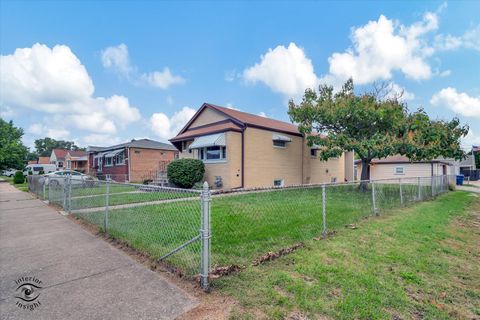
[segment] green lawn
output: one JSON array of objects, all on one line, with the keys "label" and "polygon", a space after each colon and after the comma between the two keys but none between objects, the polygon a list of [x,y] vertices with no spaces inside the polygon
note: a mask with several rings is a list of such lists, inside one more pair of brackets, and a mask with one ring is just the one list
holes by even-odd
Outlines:
[{"label": "green lawn", "polygon": [[[211,218],[212,232],[212,266],[224,266],[233,264],[243,266],[249,265],[255,259],[269,251],[275,251],[298,242],[308,240],[322,235],[322,188],[305,188],[215,197],[212,200],[212,214]],[[108,233],[129,243],[137,249],[147,252],[154,258],[160,257],[199,234],[200,224],[200,202],[196,199],[191,200],[143,206],[131,208],[110,210],[109,215]],[[354,223],[372,215],[372,197],[370,189],[365,192],[359,191],[357,186],[334,186],[326,189],[327,230],[338,230],[348,224]],[[179,253],[168,259],[170,263],[191,275],[198,273],[199,246],[195,244],[187,247]],[[381,215],[394,207],[400,207],[399,185],[384,185],[377,188],[377,206]],[[78,214],[83,218],[103,228],[104,212]],[[408,195],[407,187],[403,185],[406,205],[414,199]],[[119,202],[127,203],[129,195],[122,194],[118,195]],[[83,198],[87,202],[93,199]],[[159,197],[153,193],[151,197]],[[428,190],[422,190],[426,195]],[[146,197],[148,193],[140,196]]]},{"label": "green lawn", "polygon": [[418,204],[409,208],[392,210],[392,214],[359,222],[356,229],[340,228],[335,236],[326,240],[306,240],[306,248],[255,268],[251,266],[239,273],[221,278],[213,282],[214,288],[237,299],[240,303],[231,314],[234,319],[256,319],[260,318],[281,319],[285,318],[310,319],[480,319],[480,198],[464,192],[456,192],[440,196],[437,200]]},{"label": "green lawn", "polygon": [[21,184],[14,184],[13,181],[13,177],[11,177],[1,176],[1,178],[7,181],[12,185],[21,191],[28,192],[28,184],[29,183],[25,182]]}]

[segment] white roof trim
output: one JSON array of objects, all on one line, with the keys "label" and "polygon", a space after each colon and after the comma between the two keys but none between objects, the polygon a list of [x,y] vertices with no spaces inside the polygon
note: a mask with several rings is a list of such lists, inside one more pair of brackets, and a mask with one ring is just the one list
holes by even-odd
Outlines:
[{"label": "white roof trim", "polygon": [[106,152],[105,157],[113,157],[120,153],[124,151],[123,147],[122,149],[115,150],[107,153]]},{"label": "white roof trim", "polygon": [[205,147],[216,146],[225,146],[226,144],[225,133],[219,133],[217,134],[207,135],[198,137],[194,139],[194,143],[190,144],[189,149],[196,149]]},{"label": "white roof trim", "polygon": [[272,136],[272,140],[275,141],[281,141],[290,142],[292,141],[290,137],[278,134],[273,134]]}]

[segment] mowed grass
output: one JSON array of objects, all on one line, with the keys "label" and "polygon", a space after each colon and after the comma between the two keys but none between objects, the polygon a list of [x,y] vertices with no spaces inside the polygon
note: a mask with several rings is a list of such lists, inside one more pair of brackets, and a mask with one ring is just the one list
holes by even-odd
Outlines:
[{"label": "mowed grass", "polygon": [[409,208],[393,210],[392,214],[360,222],[355,230],[343,228],[332,238],[318,241],[312,240],[306,241],[306,248],[257,267],[249,267],[239,273],[218,279],[213,284],[215,289],[232,296],[240,302],[230,317],[237,319],[388,319],[480,319],[480,198],[464,192],[456,192],[440,196],[437,200],[418,204]]},{"label": "mowed grass", "polygon": [[[253,260],[270,251],[275,251],[302,241],[308,240],[322,235],[323,222],[322,213],[322,188],[303,188],[218,196],[212,198],[212,211],[211,220],[212,232],[211,245],[212,267],[232,265],[246,266],[251,264]],[[200,228],[200,201],[196,198],[190,200],[110,210],[108,220],[108,233],[127,242],[135,248],[147,252],[154,258],[158,258],[198,235]],[[347,224],[354,223],[372,215],[372,196],[370,190],[360,191],[357,186],[334,186],[326,189],[326,222],[327,230],[337,230]],[[198,246],[187,246],[181,253],[170,257],[169,262],[192,275],[198,273]],[[391,207],[400,206],[398,186],[393,185],[389,186],[384,185],[377,201],[377,206],[381,209],[385,206]],[[83,218],[103,228],[104,222],[104,212],[78,214]],[[119,201],[126,202],[128,195],[119,193]],[[89,197],[83,201],[93,201]]]},{"label": "mowed grass", "polygon": [[21,184],[14,184],[13,181],[13,177],[11,177],[1,176],[1,178],[7,181],[12,185],[21,191],[28,192],[28,183],[25,179],[25,182]]}]

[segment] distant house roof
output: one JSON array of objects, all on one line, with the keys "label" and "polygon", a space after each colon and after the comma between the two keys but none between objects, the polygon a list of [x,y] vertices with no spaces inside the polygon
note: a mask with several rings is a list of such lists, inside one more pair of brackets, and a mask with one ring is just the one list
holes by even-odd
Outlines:
[{"label": "distant house roof", "polygon": [[129,142],[106,147],[90,146],[86,149],[89,153],[93,153],[101,151],[106,151],[111,150],[128,147],[129,148],[140,148],[149,149],[170,150],[175,151],[177,150],[173,145],[152,140],[148,139],[141,139],[137,140],[133,139]]},{"label": "distant house roof", "polygon": [[50,157],[42,157],[42,156],[38,158],[38,164],[50,164]]},{"label": "distant house roof", "polygon": [[[296,135],[301,135],[296,125],[291,123],[285,122],[240,111],[208,103],[204,103],[202,106],[178,134],[178,135],[171,139],[172,142],[183,140],[187,138],[191,138],[199,135],[212,133],[220,131],[235,130],[240,130],[245,127],[249,126]],[[209,108],[225,115],[230,121],[222,121],[209,125],[190,128],[190,126],[193,122],[206,108]]]},{"label": "distant house roof", "polygon": [[54,153],[57,160],[64,160],[64,159],[67,154],[69,150],[63,149],[54,149],[53,148],[52,153]]},{"label": "distant house roof", "polygon": [[[408,158],[408,157],[400,155],[393,155],[395,156],[390,156],[385,158],[379,159],[372,159],[371,164],[390,164],[411,163],[440,163],[450,165],[452,165],[452,163],[444,159],[422,160],[424,161],[413,161]],[[362,160],[358,159],[356,161],[355,159],[355,164],[360,164]]]},{"label": "distant house roof", "polygon": [[71,150],[67,152],[71,155],[69,156],[76,157],[82,157],[87,155],[86,151],[80,150]]}]

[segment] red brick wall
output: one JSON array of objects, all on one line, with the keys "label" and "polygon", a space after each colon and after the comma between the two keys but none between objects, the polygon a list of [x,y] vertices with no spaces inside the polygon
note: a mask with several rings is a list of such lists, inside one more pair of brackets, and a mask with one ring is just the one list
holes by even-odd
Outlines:
[{"label": "red brick wall", "polygon": [[175,158],[176,151],[166,150],[144,149],[134,148],[130,148],[131,173],[130,182],[143,182],[144,179],[150,179],[149,175],[154,172],[162,169],[163,165],[171,161]]}]

